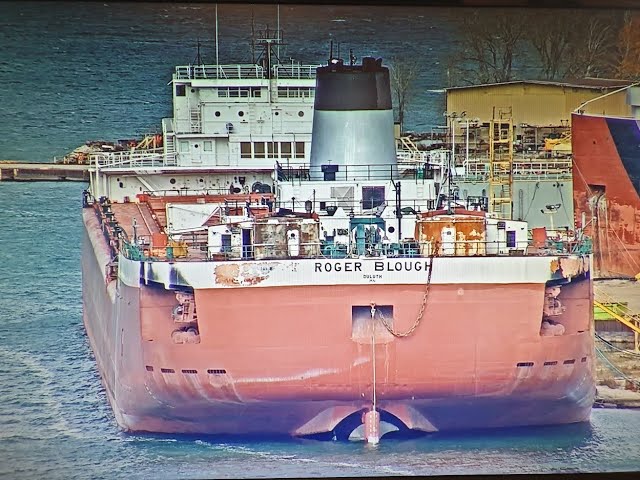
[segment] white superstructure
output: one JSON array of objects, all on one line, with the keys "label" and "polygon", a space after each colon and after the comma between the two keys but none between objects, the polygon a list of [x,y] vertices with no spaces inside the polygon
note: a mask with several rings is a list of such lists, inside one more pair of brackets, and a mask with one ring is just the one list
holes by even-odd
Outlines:
[{"label": "white superstructure", "polygon": [[[435,208],[445,174],[445,161],[427,158],[427,152],[401,152],[396,150],[393,135],[393,115],[390,104],[382,110],[323,111],[315,112],[317,66],[274,61],[274,46],[280,37],[279,32],[266,32],[261,43],[264,50],[261,60],[253,64],[176,66],[172,79],[173,116],[162,120],[162,134],[155,149],[102,152],[90,155],[91,194],[94,198],[107,197],[113,202],[135,202],[137,194],[173,195],[253,193],[277,195],[274,207],[303,211],[312,203],[310,211],[331,215],[338,209],[336,217],[364,214],[378,216],[398,223],[394,240],[399,240],[400,231],[409,232],[413,229],[413,213]],[[342,165],[332,181],[326,181],[321,170],[332,163]],[[312,133],[317,136],[315,166],[311,150]],[[314,114],[326,120],[320,130],[314,126]],[[409,215],[401,220],[396,210],[398,205]],[[358,168],[345,168],[347,164],[361,164]],[[337,158],[345,152],[349,153],[348,158]]]},{"label": "white superstructure", "polygon": [[173,117],[162,119],[162,147],[153,149],[95,153],[91,155],[91,194],[96,198],[107,196],[114,201],[134,200],[137,194],[155,192],[192,192],[225,193],[269,190],[273,185],[273,173],[275,164],[309,163],[310,153],[316,65],[273,62],[272,48],[280,37],[279,32],[265,32],[258,44],[264,47],[263,57],[259,64],[209,65],[176,66],[172,77]]}]

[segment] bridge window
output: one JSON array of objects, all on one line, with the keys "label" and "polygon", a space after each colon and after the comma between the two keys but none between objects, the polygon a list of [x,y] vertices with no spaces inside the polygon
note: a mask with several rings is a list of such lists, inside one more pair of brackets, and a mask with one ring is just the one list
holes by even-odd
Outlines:
[{"label": "bridge window", "polygon": [[291,151],[292,153],[291,147],[291,143],[289,142],[281,142],[280,145],[280,156],[283,158],[291,158],[292,156]]},{"label": "bridge window", "polygon": [[255,142],[254,145],[254,156],[257,158],[265,158],[265,143],[263,142]]},{"label": "bridge window", "polygon": [[313,96],[314,88],[312,87],[278,87],[278,96],[281,98],[310,98]]},{"label": "bridge window", "polygon": [[267,148],[268,158],[275,158],[277,157],[276,152],[277,154],[277,143],[275,142],[267,142]]},{"label": "bridge window", "polygon": [[241,142],[240,146],[241,150],[241,158],[251,158],[252,154],[251,149],[251,143],[249,142]]},{"label": "bridge window", "polygon": [[183,84],[176,84],[175,87],[176,96],[185,96],[186,94],[186,86]]},{"label": "bridge window", "polygon": [[303,142],[295,142],[295,158],[305,158],[305,143]]},{"label": "bridge window", "polygon": [[217,90],[217,94],[219,98],[246,98],[250,97],[259,98],[261,97],[261,87],[219,87]]}]

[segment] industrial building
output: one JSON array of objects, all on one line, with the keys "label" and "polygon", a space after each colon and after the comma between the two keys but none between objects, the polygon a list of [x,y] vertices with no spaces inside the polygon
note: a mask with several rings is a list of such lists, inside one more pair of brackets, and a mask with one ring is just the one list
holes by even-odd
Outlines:
[{"label": "industrial building", "polygon": [[[490,120],[511,118],[514,128],[516,150],[524,152],[539,152],[545,149],[545,139],[567,140],[571,121],[571,113],[578,108],[586,113],[616,116],[627,116],[631,113],[626,97],[628,92],[618,90],[629,85],[631,81],[590,78],[561,82],[529,80],[446,88],[446,114],[449,130],[454,132],[458,149],[468,148],[471,154],[486,155],[487,143],[486,132]],[[565,145],[570,146],[570,142],[564,141]]]}]

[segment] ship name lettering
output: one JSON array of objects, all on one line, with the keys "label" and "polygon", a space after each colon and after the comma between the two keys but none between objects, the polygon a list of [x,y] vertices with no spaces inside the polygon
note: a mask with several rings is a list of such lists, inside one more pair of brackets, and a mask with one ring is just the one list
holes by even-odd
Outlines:
[{"label": "ship name lettering", "polygon": [[322,272],[361,272],[362,266],[362,262],[357,261],[355,262],[345,261],[347,262],[338,262],[334,263],[328,262],[325,263],[321,262],[315,262],[315,273]]},{"label": "ship name lettering", "polygon": [[374,271],[386,271],[390,272],[397,271],[420,271],[427,270],[429,266],[428,261],[423,261],[420,260],[416,261],[395,261],[397,262],[389,261],[376,261],[374,264]]}]

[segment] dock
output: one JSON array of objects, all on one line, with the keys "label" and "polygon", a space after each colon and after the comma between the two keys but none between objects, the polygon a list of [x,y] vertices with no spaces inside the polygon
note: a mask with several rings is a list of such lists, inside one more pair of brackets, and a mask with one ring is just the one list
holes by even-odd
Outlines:
[{"label": "dock", "polygon": [[640,408],[640,393],[635,391],[631,391],[619,388],[612,388],[605,385],[598,385],[597,387],[596,400],[594,404],[594,408],[632,408],[636,409]]},{"label": "dock", "polygon": [[24,182],[41,181],[68,181],[89,182],[89,165],[83,164],[63,164],[40,162],[0,161],[0,181],[20,181]]},{"label": "dock", "polygon": [[597,392],[594,408],[640,408],[640,345],[638,332],[640,323],[640,283],[634,279],[625,280],[617,279],[595,281],[594,287],[595,299],[596,339],[595,337]]}]

